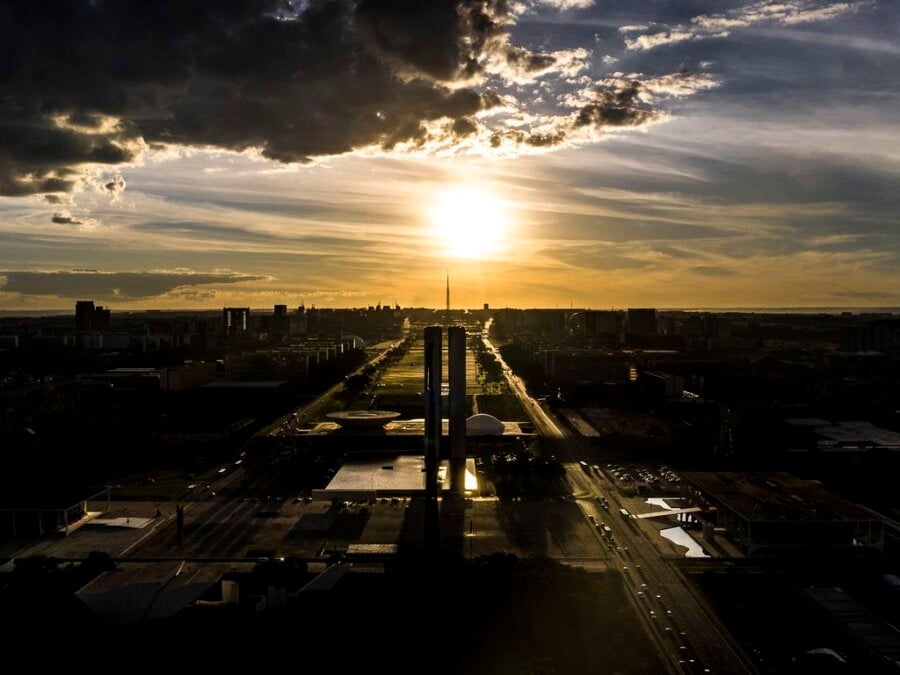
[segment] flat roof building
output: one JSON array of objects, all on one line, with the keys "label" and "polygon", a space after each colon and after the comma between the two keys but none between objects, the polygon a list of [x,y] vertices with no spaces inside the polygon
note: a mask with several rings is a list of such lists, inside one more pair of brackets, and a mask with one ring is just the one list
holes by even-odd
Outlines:
[{"label": "flat roof building", "polygon": [[858,546],[883,548],[884,532],[882,520],[873,512],[828,492],[818,482],[800,479],[786,472],[757,473],[715,472],[687,472],[682,475],[696,496],[715,512],[716,526],[725,530],[733,541],[749,554],[764,550],[811,548],[848,548]]},{"label": "flat roof building", "polygon": [[[344,463],[326,487],[312,492],[313,500],[343,500],[362,501],[385,497],[410,497],[423,495],[425,488],[425,463],[423,455],[391,454],[376,455],[353,453]],[[476,473],[474,459],[468,458],[466,464],[465,490],[477,490]],[[445,460],[440,463],[438,470],[439,491],[449,491],[449,461]]]}]

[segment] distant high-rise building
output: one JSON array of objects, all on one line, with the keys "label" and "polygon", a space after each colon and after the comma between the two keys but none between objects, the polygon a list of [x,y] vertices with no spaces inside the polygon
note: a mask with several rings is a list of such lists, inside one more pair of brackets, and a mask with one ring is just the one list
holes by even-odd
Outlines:
[{"label": "distant high-rise building", "polygon": [[625,313],[621,311],[609,310],[588,310],[583,313],[583,318],[584,334],[588,336],[612,334],[619,334],[624,332]]},{"label": "distant high-rise building", "polygon": [[273,315],[269,321],[269,340],[275,342],[281,342],[290,336],[290,318],[287,311],[287,305],[275,305]]},{"label": "distant high-rise building", "polygon": [[627,333],[637,336],[652,336],[657,334],[657,313],[655,308],[629,308],[627,311]]},{"label": "distant high-rise building", "polygon": [[93,314],[95,307],[93,301],[77,301],[75,306],[76,320],[76,330],[79,332],[88,332],[92,330],[93,320]]},{"label": "distant high-rise building", "polygon": [[250,329],[250,308],[241,308],[227,307],[223,309],[224,332],[226,336],[242,336],[247,334]]},{"label": "distant high-rise building", "polygon": [[77,301],[75,309],[76,317],[76,331],[81,333],[104,332],[108,332],[110,323],[110,311],[101,306],[95,306],[93,301]]},{"label": "distant high-rise building", "polygon": [[483,309],[484,311],[488,311],[490,309],[489,304],[490,303],[484,303],[483,305]]}]

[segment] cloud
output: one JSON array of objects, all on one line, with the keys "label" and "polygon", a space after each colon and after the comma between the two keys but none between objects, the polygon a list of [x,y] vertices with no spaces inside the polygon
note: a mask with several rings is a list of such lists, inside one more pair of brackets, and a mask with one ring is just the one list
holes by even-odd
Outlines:
[{"label": "cloud", "polygon": [[708,265],[704,266],[697,266],[691,267],[688,271],[704,276],[717,277],[727,277],[736,275],[737,273],[734,269],[718,266],[711,266]]},{"label": "cloud", "polygon": [[113,176],[102,180],[102,188],[105,193],[110,196],[112,201],[117,201],[127,185],[124,178],[120,173]]},{"label": "cloud", "polygon": [[705,71],[692,71],[685,68],[677,72],[656,76],[648,76],[641,73],[629,73],[615,72],[608,77],[598,81],[589,87],[564,97],[563,101],[572,106],[583,105],[585,102],[610,96],[610,92],[628,92],[629,97],[635,101],[652,104],[660,97],[681,98],[691,96],[703,91],[713,89],[720,85],[720,79]]},{"label": "cloud", "polygon": [[639,32],[648,30],[651,26],[648,24],[631,24],[627,25],[624,25],[618,28],[618,32],[622,34],[632,32]]},{"label": "cloud", "polygon": [[[304,163],[339,154],[493,154],[495,133],[506,128],[503,115],[485,114],[510,107],[510,88],[539,79],[567,81],[586,69],[591,54],[585,48],[537,50],[513,43],[511,30],[524,6],[504,0],[313,0],[296,3],[271,0],[223,3],[216,0],[150,5],[140,0],[99,0],[89,3],[35,4],[0,1],[5,24],[0,73],[0,195],[48,194],[53,203],[64,203],[64,194],[87,187],[116,199],[126,187],[120,169],[183,147],[249,152],[284,163]],[[520,130],[526,141],[507,144],[506,150],[556,146],[571,134],[546,127],[572,127],[571,121],[549,122],[559,111],[544,111],[533,127]],[[546,0],[561,10],[588,6],[587,0]],[[620,119],[594,114],[590,125],[607,120],[622,127]],[[517,114],[534,104],[516,102]]]},{"label": "cloud", "polygon": [[627,75],[616,73],[581,90],[560,97],[560,103],[576,111],[565,115],[536,117],[530,127],[491,130],[489,140],[491,146],[499,150],[511,148],[519,152],[522,148],[541,151],[561,146],[569,146],[596,141],[597,135],[610,131],[640,127],[667,120],[669,116],[658,104],[659,97],[684,97],[718,86],[720,80],[704,72],[692,72],[685,69],[679,72],[653,77],[637,73]]},{"label": "cloud", "polygon": [[90,218],[82,218],[74,216],[67,210],[63,209],[54,213],[51,219],[52,222],[58,224],[67,224],[76,225],[83,229],[94,229],[101,224],[98,220]]},{"label": "cloud", "polygon": [[[393,147],[422,138],[424,121],[469,116],[490,105],[482,94],[458,83],[476,82],[496,50],[506,48],[510,11],[504,0],[436,0],[424,4],[413,0],[312,0],[295,6],[275,0],[225,4],[212,0],[152,7],[138,0],[103,0],[41,7],[4,3],[4,75],[0,89],[0,195],[68,192],[83,184],[92,168],[136,162],[146,150],[173,144],[242,150],[257,149],[267,158],[296,163],[369,146]],[[118,177],[103,183],[103,189],[118,195],[125,182]]]},{"label": "cloud", "polygon": [[486,67],[487,71],[500,76],[509,83],[526,84],[533,81],[537,78],[550,74],[558,74],[568,78],[572,78],[587,67],[586,61],[590,54],[587,50],[582,48],[549,52],[540,52],[528,50],[521,47],[509,46],[499,57],[492,60]]},{"label": "cloud", "polygon": [[179,289],[215,284],[229,284],[267,280],[268,277],[243,274],[232,272],[200,273],[185,271],[105,272],[91,270],[73,270],[69,271],[2,271],[0,277],[6,281],[0,288],[5,293],[15,293],[24,295],[55,296],[63,298],[135,299],[158,296]]},{"label": "cloud", "polygon": [[47,194],[42,196],[46,203],[50,204],[59,205],[70,205],[73,203],[73,199],[71,195],[67,194]]},{"label": "cloud", "polygon": [[60,224],[82,224],[82,221],[72,216],[69,211],[63,210],[55,213],[52,218],[52,222]]},{"label": "cloud", "polygon": [[[668,27],[664,30],[625,38],[626,48],[630,50],[646,50],[665,45],[700,39],[728,37],[731,31],[758,24],[793,25],[831,20],[873,5],[870,0],[862,0],[854,2],[841,2],[819,5],[812,0],[763,0],[720,14],[695,16],[686,24]],[[619,32],[623,34],[651,30],[649,26],[633,26],[620,27]]]},{"label": "cloud", "polygon": [[553,7],[560,10],[581,9],[585,9],[593,6],[595,0],[536,0],[538,4],[541,4]]},{"label": "cloud", "polygon": [[869,291],[858,291],[853,290],[849,291],[836,291],[831,294],[835,296],[856,299],[873,299],[875,300],[882,299],[886,300],[900,297],[900,293],[893,291],[879,291],[875,290]]}]

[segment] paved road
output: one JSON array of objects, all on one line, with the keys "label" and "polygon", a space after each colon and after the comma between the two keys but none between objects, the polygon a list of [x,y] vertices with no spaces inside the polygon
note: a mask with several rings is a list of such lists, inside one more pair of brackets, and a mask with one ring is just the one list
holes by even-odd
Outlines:
[{"label": "paved road", "polygon": [[[215,495],[224,488],[241,479],[244,474],[242,463],[245,454],[243,450],[232,462],[225,463],[210,483],[197,486],[181,497],[185,507],[185,553],[189,555],[216,557],[228,556],[242,549],[254,529],[259,526],[255,518],[259,503],[235,500],[225,501]],[[147,536],[121,552],[121,556],[139,557],[170,553],[174,542],[174,516],[170,516],[157,522]],[[320,415],[322,410],[332,402],[333,397],[343,389],[343,382],[338,382],[315,399],[282,417],[258,432],[255,436],[265,436],[282,429],[286,423],[299,424]],[[369,365],[378,365],[395,343],[375,355],[351,374],[361,373]]]},{"label": "paved road", "polygon": [[[259,432],[258,437],[295,429],[306,422],[320,416],[325,409],[332,404],[333,398],[344,389],[344,381],[339,381],[312,401],[280,418]],[[387,348],[378,353],[357,369],[348,375],[349,377],[363,373],[367,367],[379,365],[387,356],[388,351],[405,338],[409,329],[407,325],[404,329],[402,337],[394,342]]]},{"label": "paved road", "polygon": [[752,673],[757,671],[706,604],[692,589],[680,572],[664,559],[638,528],[631,517],[622,515],[618,492],[611,480],[589,464],[590,455],[581,438],[574,435],[528,394],[523,381],[511,371],[488,337],[489,322],[482,337],[486,346],[499,360],[510,387],[517,396],[548,448],[563,463],[570,488],[590,521],[594,524],[601,542],[613,555],[613,560],[622,573],[639,614],[675,673]]}]

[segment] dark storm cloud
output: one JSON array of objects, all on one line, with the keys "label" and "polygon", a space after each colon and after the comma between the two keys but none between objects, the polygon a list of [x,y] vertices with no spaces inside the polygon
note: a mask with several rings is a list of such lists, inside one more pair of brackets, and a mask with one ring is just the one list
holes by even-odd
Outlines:
[{"label": "dark storm cloud", "polygon": [[[637,102],[629,84],[584,102],[576,116],[545,111],[525,124],[504,125],[501,117],[488,120],[478,113],[516,110],[530,113],[529,104],[499,92],[556,75],[558,84],[573,87],[592,54],[584,47],[556,50],[514,44],[512,32],[524,5],[501,0],[312,0],[297,3],[286,0],[197,1],[186,3],[156,3],[143,0],[65,0],[51,4],[19,0],[0,1],[0,195],[67,193],[84,183],[114,198],[125,188],[124,178],[88,179],[87,172],[137,161],[148,151],[177,146],[259,151],[266,158],[283,162],[306,162],[365,148],[391,152],[500,148],[513,152],[596,139],[585,131],[641,125],[664,117],[645,98]],[[559,6],[588,7],[578,0]]]},{"label": "dark storm cloud", "polygon": [[83,297],[132,299],[158,296],[179,288],[216,284],[227,284],[265,280],[267,277],[228,273],[143,272],[121,272],[107,273],[90,270],[41,272],[11,271],[0,272],[0,291],[29,295],[54,296],[69,298]]},{"label": "dark storm cloud", "polygon": [[[66,192],[78,185],[82,164],[117,166],[134,160],[148,148],[179,144],[242,150],[258,147],[267,158],[295,163],[375,145],[389,150],[402,143],[421,144],[426,140],[425,123],[444,117],[461,121],[499,102],[498,96],[457,86],[480,74],[492,53],[511,55],[536,68],[553,57],[510,48],[507,27],[510,11],[504,0],[315,0],[297,5],[277,0],[207,1],[162,4],[140,0],[63,1],[50,4],[19,0],[0,1],[0,195]],[[95,187],[116,195],[125,185],[119,176]],[[466,132],[465,121],[453,131]]]}]

